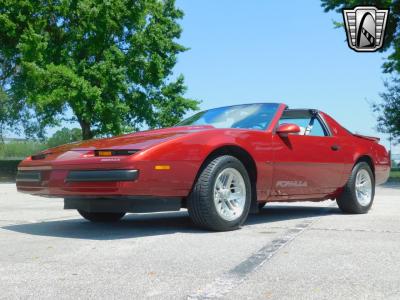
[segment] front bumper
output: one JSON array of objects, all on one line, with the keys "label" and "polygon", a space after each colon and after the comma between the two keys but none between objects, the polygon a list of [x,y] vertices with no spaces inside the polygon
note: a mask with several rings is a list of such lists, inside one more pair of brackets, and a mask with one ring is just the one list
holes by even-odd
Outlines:
[{"label": "front bumper", "polygon": [[[81,170],[77,171],[70,171],[67,176],[65,180],[67,182],[102,182],[131,181],[138,179],[139,174],[139,170]],[[40,183],[42,180],[42,171],[34,170],[32,171],[18,171],[16,181],[20,183]]]},{"label": "front bumper", "polygon": [[66,178],[66,182],[108,182],[129,181],[133,181],[139,178],[139,170],[79,170],[77,171],[70,171]]},{"label": "front bumper", "polygon": [[136,163],[122,167],[115,164],[106,166],[90,165],[62,165],[58,166],[52,165],[40,165],[24,164],[19,166],[16,185],[19,192],[48,197],[89,197],[138,196],[173,197],[186,197],[190,191],[197,171],[197,163],[193,162],[174,162],[171,166],[170,170],[155,170],[155,165],[162,164],[171,164],[168,162],[156,162],[146,161]]}]

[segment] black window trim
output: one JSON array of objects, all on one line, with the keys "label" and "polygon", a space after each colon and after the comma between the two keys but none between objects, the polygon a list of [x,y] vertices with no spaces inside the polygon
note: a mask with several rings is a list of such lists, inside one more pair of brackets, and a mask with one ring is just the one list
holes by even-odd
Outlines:
[{"label": "black window trim", "polygon": [[319,112],[319,110],[316,115],[325,131],[326,131],[327,135],[324,137],[332,137],[333,135],[328,125],[323,117]]}]

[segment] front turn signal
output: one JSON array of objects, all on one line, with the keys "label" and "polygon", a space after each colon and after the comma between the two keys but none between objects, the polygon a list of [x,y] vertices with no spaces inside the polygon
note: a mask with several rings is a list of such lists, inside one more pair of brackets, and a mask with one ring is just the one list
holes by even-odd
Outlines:
[{"label": "front turn signal", "polygon": [[170,165],[155,165],[154,168],[156,170],[169,170],[171,169]]},{"label": "front turn signal", "polygon": [[112,151],[99,151],[97,152],[98,156],[105,157],[111,156],[113,155]]}]

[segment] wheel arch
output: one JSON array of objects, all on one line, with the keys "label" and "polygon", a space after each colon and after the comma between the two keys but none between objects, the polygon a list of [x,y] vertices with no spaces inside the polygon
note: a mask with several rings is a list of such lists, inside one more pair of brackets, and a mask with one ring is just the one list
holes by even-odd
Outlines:
[{"label": "wheel arch", "polygon": [[252,201],[256,201],[257,197],[256,189],[257,181],[257,169],[255,161],[251,154],[243,148],[239,146],[235,145],[224,145],[218,147],[211,151],[203,161],[196,175],[195,179],[193,183],[192,189],[201,173],[210,161],[214,159],[219,156],[226,155],[230,155],[240,160],[246,169],[248,173],[250,180],[252,188]]},{"label": "wheel arch", "polygon": [[372,158],[368,155],[364,154],[365,155],[360,155],[355,162],[354,166],[361,162],[364,162],[368,164],[369,165],[374,176],[375,178],[375,166]]}]

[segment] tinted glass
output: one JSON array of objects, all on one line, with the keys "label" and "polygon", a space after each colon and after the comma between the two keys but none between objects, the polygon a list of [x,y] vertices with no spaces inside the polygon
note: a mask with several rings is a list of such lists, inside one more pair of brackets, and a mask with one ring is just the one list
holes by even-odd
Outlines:
[{"label": "tinted glass", "polygon": [[279,121],[279,124],[287,123],[294,124],[298,125],[300,127],[300,131],[298,135],[319,136],[327,136],[327,134],[322,125],[318,119],[319,118],[314,118],[314,121],[311,130],[307,135],[306,130],[306,129],[310,123],[311,117],[311,116],[306,118],[303,116],[298,118],[292,117],[287,117],[283,116]]},{"label": "tinted glass", "polygon": [[321,124],[319,120],[317,119],[315,119],[313,126],[309,135],[314,136],[326,136],[327,134]]},{"label": "tinted glass", "polygon": [[248,104],[246,105],[239,105],[212,109],[198,113],[176,125],[177,126],[202,125],[210,125],[217,128],[233,128],[254,129],[265,130],[268,126],[275,115],[280,104]]}]

